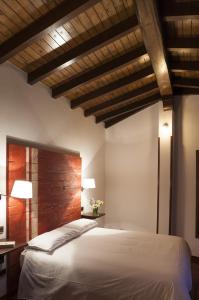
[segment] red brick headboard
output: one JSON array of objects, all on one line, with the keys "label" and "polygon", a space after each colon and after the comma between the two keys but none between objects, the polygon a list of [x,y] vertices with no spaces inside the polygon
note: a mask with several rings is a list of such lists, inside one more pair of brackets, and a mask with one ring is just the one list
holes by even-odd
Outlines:
[{"label": "red brick headboard", "polygon": [[8,144],[7,155],[7,194],[10,194],[15,179],[22,179],[31,180],[33,184],[33,198],[28,201],[8,197],[7,206],[7,237],[18,242],[24,242],[39,234],[53,229],[63,224],[71,221],[80,218],[81,210],[81,159],[79,155],[75,153],[69,153],[57,152],[14,144]]}]

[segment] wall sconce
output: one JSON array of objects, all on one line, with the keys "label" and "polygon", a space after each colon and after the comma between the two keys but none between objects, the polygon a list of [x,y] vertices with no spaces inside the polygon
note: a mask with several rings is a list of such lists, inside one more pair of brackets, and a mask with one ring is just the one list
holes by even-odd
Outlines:
[{"label": "wall sconce", "polygon": [[[26,199],[32,198],[32,182],[24,180],[15,180],[10,196],[13,197],[17,198]],[[0,193],[0,198],[1,200],[1,196],[8,196]]]},{"label": "wall sconce", "polygon": [[170,136],[170,128],[168,123],[166,122],[161,126],[160,131],[160,137],[165,137],[165,138],[169,136]]},{"label": "wall sconce", "polygon": [[84,178],[83,180],[82,187],[82,191],[85,189],[94,189],[96,187],[95,183],[95,179],[93,178]]}]

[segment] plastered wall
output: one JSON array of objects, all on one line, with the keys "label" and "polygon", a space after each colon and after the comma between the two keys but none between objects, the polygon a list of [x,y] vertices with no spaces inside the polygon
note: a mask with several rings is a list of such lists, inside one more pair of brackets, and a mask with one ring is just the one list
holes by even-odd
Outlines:
[{"label": "plastered wall", "polygon": [[177,109],[176,110],[176,139],[177,137],[175,156],[175,180],[176,184],[175,191],[175,200],[176,204],[175,209],[174,219],[176,234],[185,238],[188,242],[192,251],[192,255],[199,256],[199,239],[195,239],[195,231],[196,199],[196,152],[199,148],[199,96],[195,95],[186,96],[176,98]]}]

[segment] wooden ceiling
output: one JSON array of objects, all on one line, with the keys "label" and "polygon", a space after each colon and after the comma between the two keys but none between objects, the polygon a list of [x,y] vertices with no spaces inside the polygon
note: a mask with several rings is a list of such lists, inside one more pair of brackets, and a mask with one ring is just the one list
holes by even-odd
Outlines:
[{"label": "wooden ceiling", "polygon": [[72,110],[80,106],[84,111],[85,117],[95,115],[96,123],[103,122],[107,128],[151,105],[162,100],[165,109],[172,109],[172,95],[181,94],[199,94],[199,0],[72,0],[0,0],[0,64],[8,60],[13,64],[27,73],[27,84],[34,84],[41,81],[51,89],[54,101],[59,101],[59,96],[65,96],[70,103]]}]

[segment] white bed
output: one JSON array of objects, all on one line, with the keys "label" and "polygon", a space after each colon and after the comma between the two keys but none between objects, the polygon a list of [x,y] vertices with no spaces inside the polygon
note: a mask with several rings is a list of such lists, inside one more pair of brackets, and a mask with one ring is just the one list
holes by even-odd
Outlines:
[{"label": "white bed", "polygon": [[80,236],[56,249],[52,254],[34,250],[27,249],[24,260],[20,280],[18,298],[32,300],[124,300],[190,300],[189,292],[191,288],[190,258],[188,246],[184,240],[180,238],[171,236],[150,234],[137,232],[102,228],[97,227],[90,230]]}]

